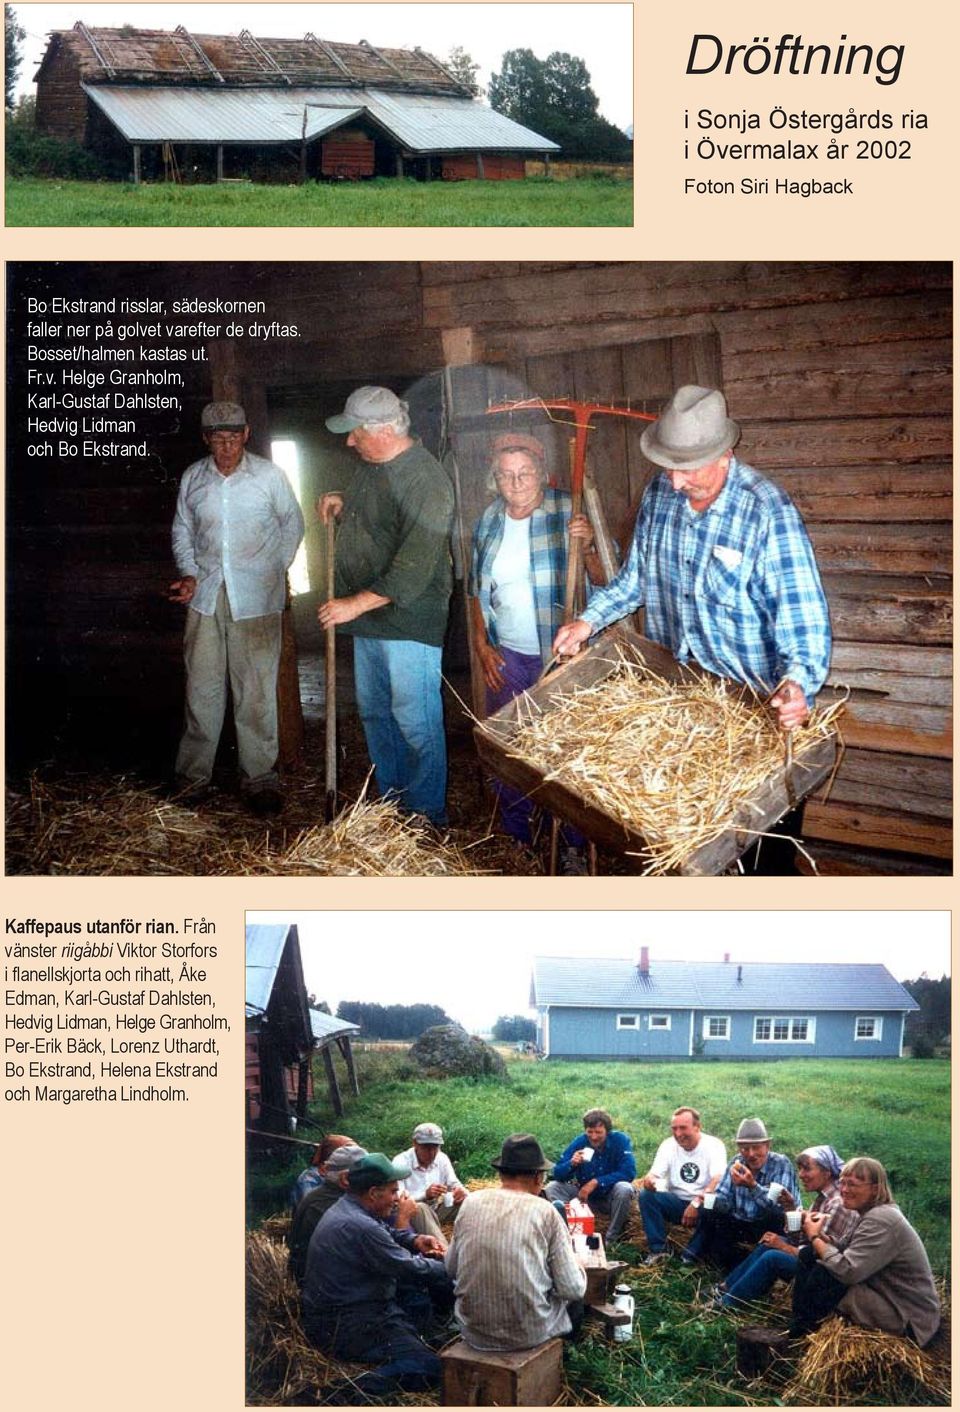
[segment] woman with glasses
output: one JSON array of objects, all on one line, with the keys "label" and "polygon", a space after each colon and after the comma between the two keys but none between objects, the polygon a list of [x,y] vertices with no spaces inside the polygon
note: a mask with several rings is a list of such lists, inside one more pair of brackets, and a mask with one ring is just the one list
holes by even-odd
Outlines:
[{"label": "woman with glasses", "polygon": [[803,1336],[835,1310],[856,1324],[912,1338],[923,1347],[935,1337],[940,1324],[940,1304],[929,1261],[919,1236],[894,1202],[884,1167],[874,1159],[860,1156],[843,1165],[839,1185],[844,1207],[861,1217],[847,1245],[840,1250],[824,1235],[824,1217],[807,1212],[802,1226],[809,1243],[798,1258],[790,1331],[793,1336]]},{"label": "woman with glasses", "polygon": [[[715,1309],[735,1308],[760,1299],[767,1294],[777,1280],[792,1281],[796,1272],[799,1252],[807,1242],[807,1236],[792,1237],[766,1230],[752,1253],[732,1270],[720,1285],[714,1287],[707,1301]],[[859,1219],[858,1214],[844,1206],[837,1180],[843,1164],[832,1145],[810,1146],[798,1155],[796,1167],[804,1191],[815,1193],[809,1213],[823,1217],[820,1229],[824,1237],[829,1233],[831,1244],[840,1249],[847,1244]],[[780,1205],[788,1212],[802,1208],[785,1188],[779,1198]]]},{"label": "woman with glasses", "polygon": [[[571,518],[571,494],[548,485],[545,446],[533,435],[509,432],[493,440],[490,487],[497,495],[481,516],[474,530],[469,595],[474,643],[486,687],[486,713],[496,711],[535,683],[552,657],[552,641],[562,623],[569,533],[583,544],[586,571],[594,581],[602,581],[602,571],[593,547],[593,531],[585,514]],[[533,806],[529,799],[501,781],[497,785],[503,831],[523,843],[531,843],[530,825]],[[569,850],[578,851],[580,839],[565,831],[566,857],[570,863]]]}]

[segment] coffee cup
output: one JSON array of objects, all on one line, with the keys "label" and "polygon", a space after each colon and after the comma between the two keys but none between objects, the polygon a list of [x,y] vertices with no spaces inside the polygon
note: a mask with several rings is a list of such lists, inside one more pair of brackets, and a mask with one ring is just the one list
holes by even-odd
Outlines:
[{"label": "coffee cup", "polygon": [[661,1177],[655,1178],[655,1190],[658,1192],[666,1192],[668,1189],[668,1184],[666,1179]]},{"label": "coffee cup", "polygon": [[453,1207],[454,1203],[454,1196],[452,1191],[448,1190],[443,1193],[442,1203],[443,1207],[448,1209]]},{"label": "coffee cup", "polygon": [[594,1157],[594,1149],[591,1147],[585,1147],[581,1149],[581,1161],[585,1163],[591,1162]]},{"label": "coffee cup", "polygon": [[786,1228],[789,1233],[797,1233],[801,1231],[802,1227],[803,1212],[800,1208],[786,1212]]},{"label": "coffee cup", "polygon": [[707,1210],[713,1210],[715,1205],[716,1197],[716,1192],[714,1191],[704,1193],[703,1198],[703,1207]]},{"label": "coffee cup", "polygon": [[784,1191],[784,1186],[776,1182],[769,1183],[768,1192],[770,1202],[779,1203],[780,1194]]}]

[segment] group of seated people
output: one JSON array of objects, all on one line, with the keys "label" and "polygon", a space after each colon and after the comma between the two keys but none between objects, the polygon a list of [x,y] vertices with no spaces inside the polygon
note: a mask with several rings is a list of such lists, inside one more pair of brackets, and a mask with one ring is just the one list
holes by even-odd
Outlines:
[{"label": "group of seated people", "polygon": [[[733,1309],[757,1302],[780,1280],[793,1282],[790,1334],[802,1337],[835,1310],[852,1322],[929,1343],[940,1328],[940,1302],[923,1243],[895,1204],[882,1164],[866,1156],[844,1162],[830,1144],[807,1146],[794,1162],[772,1149],[764,1122],[754,1116],[739,1123],[731,1162],[722,1141],[702,1131],[699,1111],[686,1105],[672,1113],[671,1135],[660,1144],[649,1170],[639,1181],[631,1140],[602,1108],[583,1114],[583,1130],[553,1163],[532,1134],[509,1135],[491,1163],[500,1185],[468,1192],[443,1151],[444,1133],[434,1122],[417,1125],[410,1148],[390,1159],[338,1134],[325,1139],[293,1190],[299,1195],[289,1235],[290,1267],[300,1287],[305,1333],[318,1347],[341,1358],[375,1365],[348,1386],[347,1399],[423,1389],[439,1380],[441,1364],[429,1342],[446,1341],[455,1330],[469,1347],[489,1351],[531,1348],[577,1328],[588,1280],[562,1212],[574,1197],[607,1218],[607,1253],[623,1242],[636,1202],[647,1245],[647,1267],[677,1257],[684,1265],[710,1267],[723,1277],[703,1296],[714,1309]],[[683,1227],[689,1238],[668,1249],[668,1226]],[[449,1243],[440,1220],[454,1226]],[[804,1208],[801,1187],[814,1199]]]}]

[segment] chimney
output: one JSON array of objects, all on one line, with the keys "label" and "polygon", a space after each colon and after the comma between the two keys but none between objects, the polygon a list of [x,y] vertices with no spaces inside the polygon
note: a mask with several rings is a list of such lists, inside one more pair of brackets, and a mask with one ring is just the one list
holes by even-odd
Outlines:
[{"label": "chimney", "polygon": [[724,963],[729,963],[731,958],[731,953],[724,953],[723,959]]},{"label": "chimney", "polygon": [[649,946],[641,946],[640,958],[638,968],[638,972],[641,977],[645,977],[649,976]]}]

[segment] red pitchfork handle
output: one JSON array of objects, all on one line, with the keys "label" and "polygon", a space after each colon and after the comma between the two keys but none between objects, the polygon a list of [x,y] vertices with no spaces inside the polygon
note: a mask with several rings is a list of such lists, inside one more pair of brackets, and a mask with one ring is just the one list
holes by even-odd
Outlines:
[{"label": "red pitchfork handle", "polygon": [[534,397],[513,402],[497,404],[488,408],[486,413],[491,414],[527,410],[560,410],[572,413],[575,432],[573,440],[573,453],[571,471],[571,490],[575,497],[582,494],[586,458],[587,434],[591,427],[592,418],[597,415],[604,415],[642,420],[648,422],[656,421],[658,415],[628,408],[594,402],[586,402],[568,398],[555,398],[547,399]]}]

